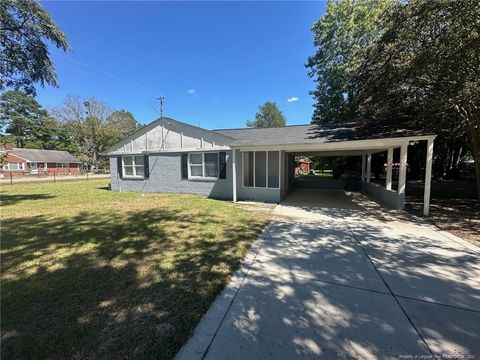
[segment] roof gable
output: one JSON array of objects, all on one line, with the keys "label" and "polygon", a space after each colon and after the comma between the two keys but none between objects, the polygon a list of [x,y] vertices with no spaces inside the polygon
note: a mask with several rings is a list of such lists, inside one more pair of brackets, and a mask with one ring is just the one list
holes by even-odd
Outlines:
[{"label": "roof gable", "polygon": [[148,151],[170,151],[188,149],[203,149],[223,147],[229,146],[234,140],[227,135],[218,133],[188,124],[170,118],[162,117],[142,128],[130,136],[106,150],[103,154],[108,155],[113,155],[119,153],[134,153]]}]

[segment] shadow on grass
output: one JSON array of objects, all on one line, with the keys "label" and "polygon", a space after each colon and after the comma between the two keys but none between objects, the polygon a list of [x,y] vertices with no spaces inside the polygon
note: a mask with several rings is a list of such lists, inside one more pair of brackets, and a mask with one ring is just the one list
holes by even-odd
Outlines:
[{"label": "shadow on grass", "polygon": [[6,206],[13,205],[19,203],[23,201],[36,200],[41,200],[50,199],[55,197],[55,195],[47,194],[18,194],[14,195],[8,194],[1,194],[0,197],[0,201],[2,206]]},{"label": "shadow on grass", "polygon": [[156,208],[148,210],[124,213],[81,213],[73,217],[52,219],[42,216],[2,220],[2,326],[2,358],[9,358],[171,358],[189,336],[198,321],[228,280],[231,272],[238,266],[246,249],[263,227],[263,222],[247,216],[231,222],[209,213],[199,214],[172,208]]}]

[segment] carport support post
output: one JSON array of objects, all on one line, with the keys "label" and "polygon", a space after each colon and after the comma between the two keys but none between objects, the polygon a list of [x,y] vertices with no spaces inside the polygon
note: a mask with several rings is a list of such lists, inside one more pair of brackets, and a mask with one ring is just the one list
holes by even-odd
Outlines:
[{"label": "carport support post", "polygon": [[391,190],[392,188],[392,175],[393,155],[393,148],[388,148],[387,155],[387,164],[386,183],[386,188],[387,190]]},{"label": "carport support post", "polygon": [[433,153],[433,148],[434,144],[433,139],[428,139],[427,143],[427,147],[426,166],[425,172],[424,195],[424,199],[423,214],[427,217],[429,214],[429,207],[430,199],[431,181],[432,165]]},{"label": "carport support post", "polygon": [[400,156],[400,167],[399,171],[398,190],[398,194],[405,194],[406,175],[407,165],[407,163],[408,143],[406,143],[401,145]]},{"label": "carport support post", "polygon": [[237,202],[237,198],[236,173],[236,149],[232,149],[232,186],[233,198],[233,202]]},{"label": "carport support post", "polygon": [[369,183],[370,183],[371,175],[371,164],[372,154],[370,153],[367,154],[367,159],[366,182]]}]

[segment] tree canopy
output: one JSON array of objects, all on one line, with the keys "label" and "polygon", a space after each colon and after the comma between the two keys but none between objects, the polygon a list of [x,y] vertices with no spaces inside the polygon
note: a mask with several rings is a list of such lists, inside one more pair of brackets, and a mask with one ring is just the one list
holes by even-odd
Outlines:
[{"label": "tree canopy", "polygon": [[57,78],[55,70],[49,55],[47,42],[65,51],[70,49],[66,36],[56,25],[49,14],[36,0],[1,0],[0,6],[0,90],[11,88],[17,90],[22,90],[28,94],[35,94],[35,84],[39,83],[42,87],[46,84],[57,86]]},{"label": "tree canopy", "polygon": [[22,92],[18,91],[8,91],[0,96],[0,124],[8,138],[6,139],[14,143],[16,147],[22,148],[27,146],[36,148],[40,148],[51,139],[54,130],[50,127],[46,126],[48,122],[48,113],[33,97],[29,96]]},{"label": "tree canopy", "polygon": [[366,47],[378,37],[382,30],[378,25],[378,19],[385,10],[392,5],[392,0],[348,0],[334,1],[330,0],[327,5],[325,13],[313,26],[315,54],[308,58],[306,65],[309,69],[309,76],[314,78],[316,83],[316,89],[311,92],[315,100],[314,111],[312,122],[331,123],[348,121],[354,119],[357,111],[355,86],[352,79],[363,60]]},{"label": "tree canopy", "polygon": [[114,111],[106,103],[95,98],[84,100],[77,96],[68,96],[62,105],[52,110],[52,116],[62,123],[70,137],[74,145],[75,150],[74,153],[82,160],[90,162],[97,165],[102,152],[120,140],[136,131],[140,126],[131,113],[123,110],[118,111]]},{"label": "tree canopy", "polygon": [[250,127],[260,128],[279,127],[286,125],[286,120],[283,114],[280,110],[275,102],[270,102],[270,101],[258,107],[258,111],[255,116],[255,120],[251,121],[247,120],[247,126]]},{"label": "tree canopy", "polygon": [[130,135],[142,127],[134,117],[132,113],[128,111],[124,110],[118,110],[111,113],[107,118],[106,124],[109,128],[111,132],[112,137],[110,141],[111,145],[113,145],[118,142]]},{"label": "tree canopy", "polygon": [[449,1],[412,0],[397,3],[382,16],[380,23],[384,33],[369,47],[353,81],[358,97],[358,116],[388,119],[398,122],[406,122],[412,127],[431,130],[445,138],[466,138],[476,164],[477,185],[480,195],[480,3],[476,0]]}]

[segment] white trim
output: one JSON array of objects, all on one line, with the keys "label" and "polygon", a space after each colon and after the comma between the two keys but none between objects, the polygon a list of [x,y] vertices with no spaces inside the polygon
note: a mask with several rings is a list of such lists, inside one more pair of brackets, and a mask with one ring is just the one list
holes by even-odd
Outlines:
[{"label": "white trim", "polygon": [[256,153],[254,150],[253,155],[253,186],[255,189],[256,185]]},{"label": "white trim", "polygon": [[406,177],[407,165],[408,143],[404,143],[401,147],[400,156],[400,167],[399,171],[398,188],[398,193],[400,194],[404,194],[405,192]]},{"label": "white trim", "polygon": [[268,164],[268,153],[269,153],[267,150],[266,155],[266,173],[265,177],[266,175],[265,181],[266,179],[266,187],[268,187],[268,171],[269,173]]},{"label": "white trim", "polygon": [[[188,180],[203,180],[207,181],[214,180],[218,180],[219,178],[220,169],[219,152],[215,151],[205,151],[207,152],[195,153],[192,154],[201,154],[202,156],[202,161],[201,165],[202,169],[202,176],[192,176],[191,173],[191,168],[192,164],[190,159],[191,153],[188,153],[188,159],[187,163],[188,167]],[[205,177],[205,154],[217,154],[217,176],[215,177]],[[199,166],[199,164],[193,164],[193,166]]]},{"label": "white trim", "polygon": [[388,148],[387,153],[387,160],[386,179],[386,186],[385,186],[387,190],[391,190],[392,188],[392,178],[393,152],[393,148]]},{"label": "white trim", "polygon": [[[143,162],[144,175],[136,175],[136,167],[142,165],[136,165],[135,161],[135,157],[140,157],[143,155],[123,155],[125,156],[121,156],[122,162],[122,179],[145,179],[145,161]],[[131,157],[132,159],[132,165],[127,165],[128,167],[132,167],[132,169],[133,175],[126,175],[125,169],[125,165],[124,158],[127,157]]]},{"label": "white trim", "polygon": [[278,169],[278,175],[279,179],[278,183],[279,187],[277,188],[281,189],[281,177],[282,179],[281,172],[281,163],[282,165],[281,156],[281,152],[279,149],[278,154],[279,158]]},{"label": "white trim", "polygon": [[236,175],[236,150],[233,150],[232,153],[232,176],[233,198],[233,202],[237,202],[237,193],[236,180],[237,182]]},{"label": "white trim", "polygon": [[161,137],[162,141],[161,145],[161,149],[165,149],[165,144],[164,131],[164,127],[162,123],[161,128]]},{"label": "white trim", "polygon": [[[244,170],[245,166],[244,155],[246,153],[242,152],[241,151],[242,159],[242,187],[245,187],[244,174],[245,171]],[[234,150],[236,149],[232,150],[234,152],[237,150]]]},{"label": "white trim", "polygon": [[[25,162],[11,161],[6,161],[6,162],[3,167],[3,170],[8,171],[25,171],[26,167],[25,166]],[[11,164],[21,164],[21,170],[20,168],[16,169],[10,169],[9,166]],[[8,165],[8,169],[7,167]]]},{"label": "white trim", "polygon": [[267,161],[266,162],[266,183],[264,187],[258,186],[257,188],[256,183],[255,175],[256,155],[256,151],[250,151],[248,152],[253,152],[253,186],[246,186],[245,183],[245,163],[244,159],[245,155],[246,152],[242,152],[242,187],[246,188],[265,189],[274,190],[278,190],[280,189],[281,179],[281,166],[280,168],[281,160],[281,153],[279,150],[279,172],[278,187],[269,187],[268,184],[268,151],[259,151],[262,152],[266,152]]},{"label": "white trim", "polygon": [[313,151],[350,150],[384,150],[390,147],[400,147],[401,145],[410,141],[416,141],[434,139],[437,135],[429,135],[425,136],[405,137],[374,139],[358,140],[321,143],[293,144],[289,144],[281,145],[283,144],[258,146],[240,146],[234,145],[230,148],[235,148],[244,151],[271,151],[284,150],[288,152],[295,152],[311,150]]},{"label": "white trim", "polygon": [[423,214],[428,217],[429,213],[430,197],[431,184],[432,164],[434,143],[433,139],[429,139],[427,142],[427,148],[426,163],[425,174],[424,191],[424,195]]}]

